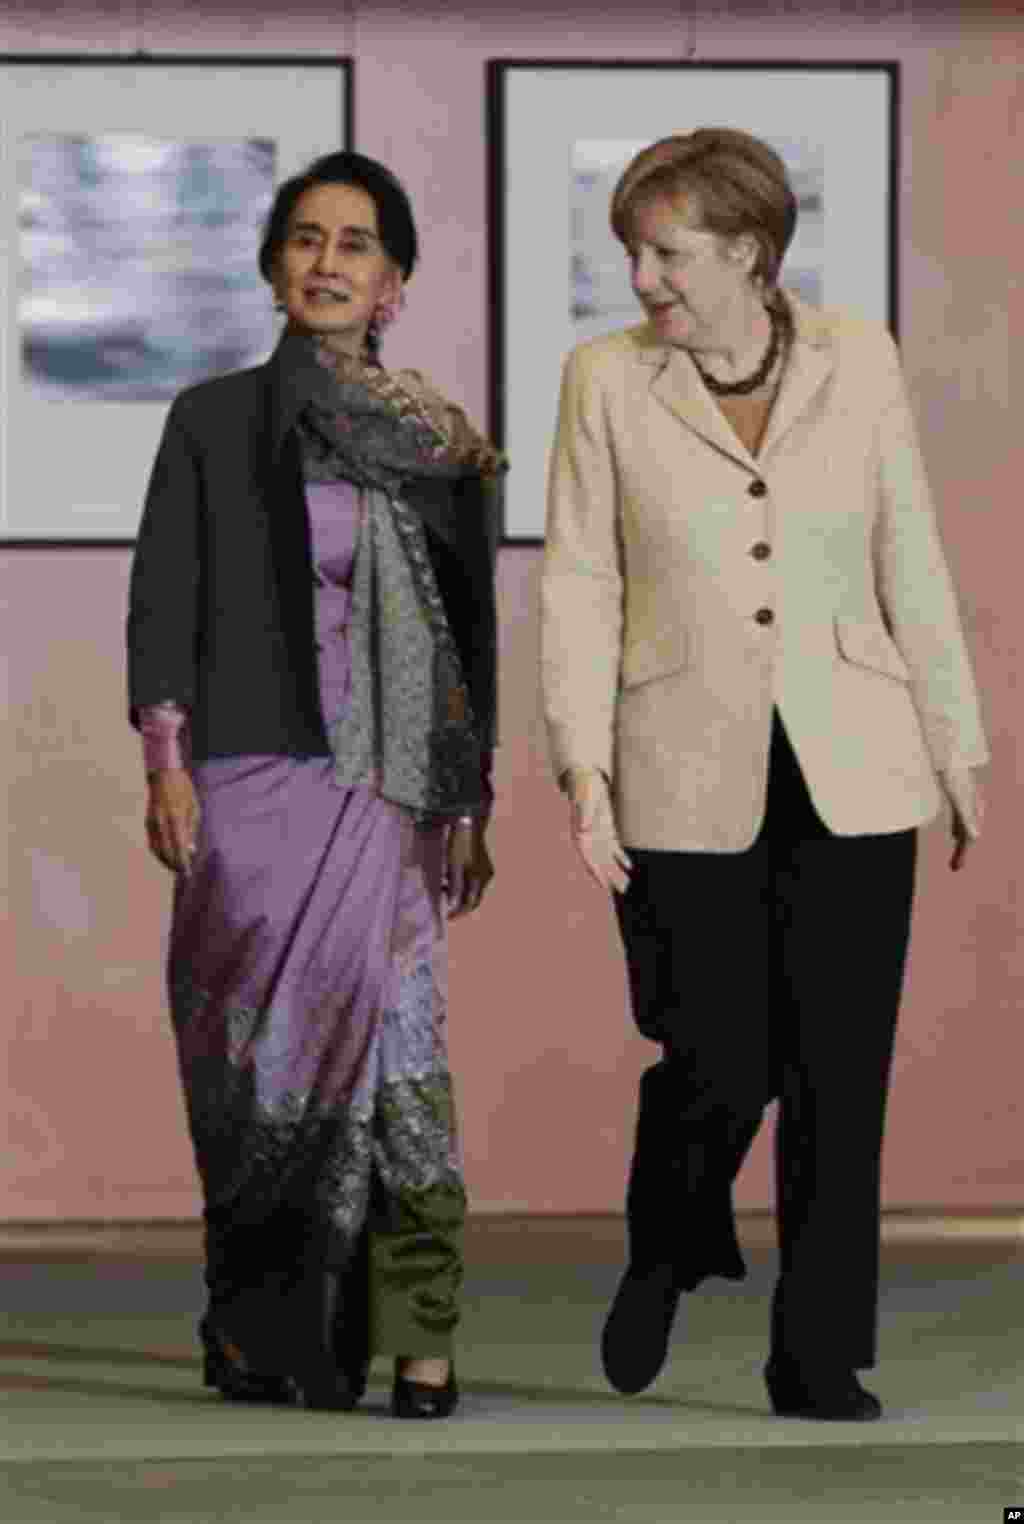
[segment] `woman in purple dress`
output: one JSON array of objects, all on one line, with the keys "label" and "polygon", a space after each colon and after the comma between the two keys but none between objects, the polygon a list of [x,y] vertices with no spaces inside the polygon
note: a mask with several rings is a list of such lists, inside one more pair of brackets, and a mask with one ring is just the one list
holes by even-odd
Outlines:
[{"label": "woman in purple dress", "polygon": [[187,1110],[205,1200],[208,1306],[201,1325],[207,1381],[229,1398],[344,1410],[360,1399],[374,1353],[395,1356],[394,1415],[442,1418],[457,1405],[452,1348],[462,1270],[460,1241],[465,1205],[444,1039],[446,920],[477,908],[493,874],[486,844],[495,713],[494,564],[503,460],[417,372],[388,373],[379,362],[380,331],[396,314],[418,250],[409,200],[389,170],[357,153],[337,153],[282,186],[268,220],[259,262],[288,324],[270,363],[190,388],[173,403],[152,475],[132,571],[128,633],[130,715],[143,736],[149,793],[147,827],[152,851],[177,877],[169,955],[170,997]]}]

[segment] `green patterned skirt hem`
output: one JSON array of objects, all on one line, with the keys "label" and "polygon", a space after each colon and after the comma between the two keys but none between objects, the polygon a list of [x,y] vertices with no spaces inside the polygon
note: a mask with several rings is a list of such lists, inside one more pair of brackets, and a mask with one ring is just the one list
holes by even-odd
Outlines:
[{"label": "green patterned skirt hem", "polygon": [[386,1192],[378,1188],[374,1193],[369,1222],[369,1340],[371,1353],[413,1357],[450,1357],[454,1333],[460,1318],[459,1295],[463,1278],[463,1233],[467,1199],[460,1182],[448,1181],[423,1191]]}]

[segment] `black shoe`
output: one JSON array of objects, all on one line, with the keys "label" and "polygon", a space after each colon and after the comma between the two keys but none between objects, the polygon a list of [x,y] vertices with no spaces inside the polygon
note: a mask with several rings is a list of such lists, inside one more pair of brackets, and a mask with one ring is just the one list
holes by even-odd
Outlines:
[{"label": "black shoe", "polygon": [[770,1360],[765,1369],[765,1378],[773,1410],[776,1416],[829,1421],[850,1421],[861,1422],[878,1420],[882,1414],[882,1404],[876,1396],[862,1387],[853,1370],[844,1369],[828,1372],[803,1370],[792,1364]]},{"label": "black shoe", "polygon": [[216,1388],[225,1399],[234,1402],[294,1405],[296,1392],[289,1378],[259,1373],[231,1359],[226,1352],[216,1331],[206,1325],[202,1331],[204,1346],[204,1385]]},{"label": "black shoe", "polygon": [[[277,1403],[302,1406],[314,1411],[347,1412],[354,1408],[365,1387],[365,1371],[361,1390],[354,1391],[348,1373],[338,1365],[331,1354],[311,1339],[304,1341],[299,1337],[304,1330],[297,1328],[291,1352],[287,1353],[269,1340],[256,1359],[248,1354],[249,1345],[235,1328],[236,1318],[222,1315],[227,1327],[223,1329],[205,1322],[202,1330],[206,1352],[205,1373],[207,1384],[216,1386],[227,1399],[235,1401]],[[224,1347],[225,1338],[237,1347],[243,1358],[242,1364],[231,1359]]]},{"label": "black shoe", "polygon": [[239,1401],[279,1401],[285,1392],[288,1401],[316,1411],[345,1412],[352,1411],[365,1389],[370,1357],[366,1338],[345,1340],[337,1337],[339,1275],[315,1264],[266,1275],[258,1285],[238,1290],[200,1326],[208,1356],[212,1356],[211,1375],[220,1376],[225,1357],[222,1341],[229,1340],[243,1356],[244,1365],[230,1367],[226,1378],[213,1381],[225,1394]]},{"label": "black shoe", "polygon": [[458,1405],[459,1393],[453,1368],[451,1367],[445,1386],[437,1386],[411,1381],[396,1373],[392,1396],[391,1412],[393,1417],[401,1419],[440,1419],[450,1416]]},{"label": "black shoe", "polygon": [[621,1393],[632,1395],[641,1391],[654,1381],[663,1366],[681,1293],[672,1267],[660,1266],[645,1274],[627,1268],[614,1299],[604,1326],[601,1342],[601,1359],[608,1382]]}]

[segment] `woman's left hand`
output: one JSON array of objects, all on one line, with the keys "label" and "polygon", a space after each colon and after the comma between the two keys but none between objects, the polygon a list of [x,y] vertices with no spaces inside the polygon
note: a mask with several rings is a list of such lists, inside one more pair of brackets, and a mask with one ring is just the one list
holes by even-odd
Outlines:
[{"label": "woman's left hand", "polygon": [[952,830],[954,849],[950,863],[951,870],[956,871],[962,866],[969,847],[980,837],[984,815],[984,802],[979,784],[970,768],[962,767],[943,771],[940,777],[952,809]]},{"label": "woman's left hand", "polygon": [[448,919],[455,919],[478,908],[494,875],[494,870],[485,839],[485,822],[478,819],[471,823],[459,822],[450,829],[447,847],[446,887],[448,898]]}]

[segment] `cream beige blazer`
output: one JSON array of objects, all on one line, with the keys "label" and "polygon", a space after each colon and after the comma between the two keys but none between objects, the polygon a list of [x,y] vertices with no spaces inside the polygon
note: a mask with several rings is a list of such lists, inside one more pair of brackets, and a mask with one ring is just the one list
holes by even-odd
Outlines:
[{"label": "cream beige blazer", "polygon": [[737,852],[751,845],[763,820],[772,711],[777,704],[821,817],[839,835],[892,832],[929,821],[942,803],[936,773],[952,765],[978,765],[989,757],[970,663],[893,340],[881,325],[812,308],[790,296],[796,338],[757,459],[748,453],[699,379],[691,360],[641,326],[582,344],[567,359],[550,470],[548,526],[542,583],[542,686],[555,774],[573,765],[603,769],[612,781],[618,826],[627,847]]}]

